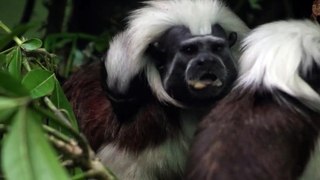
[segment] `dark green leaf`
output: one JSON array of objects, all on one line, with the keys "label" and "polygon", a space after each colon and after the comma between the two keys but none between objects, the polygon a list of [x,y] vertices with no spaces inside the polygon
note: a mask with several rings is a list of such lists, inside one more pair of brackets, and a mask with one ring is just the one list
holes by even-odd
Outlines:
[{"label": "dark green leaf", "polygon": [[12,114],[19,106],[22,106],[28,103],[29,102],[29,98],[27,97],[17,98],[13,98],[0,96],[0,121],[4,121],[7,122],[7,120]]},{"label": "dark green leaf", "polygon": [[26,104],[28,102],[28,98],[12,98],[0,96],[0,111],[2,110],[6,110],[14,108],[19,106],[22,105]]},{"label": "dark green leaf", "polygon": [[11,119],[12,116],[17,109],[13,108],[12,109],[4,110],[0,110],[0,123],[6,124],[10,123]]},{"label": "dark green leaf", "polygon": [[35,50],[40,48],[42,45],[42,41],[39,39],[34,38],[23,42],[21,46],[24,50],[29,51]]},{"label": "dark green leaf", "polygon": [[98,52],[102,52],[106,51],[107,47],[108,49],[109,44],[104,42],[108,42],[112,39],[112,35],[110,35],[110,32],[105,32],[97,38],[94,42],[95,48]]},{"label": "dark green leaf", "polygon": [[53,92],[51,97],[51,101],[55,104],[57,108],[61,109],[65,109],[69,120],[73,128],[78,131],[78,126],[76,118],[73,112],[72,108],[63,91],[62,88],[57,80],[55,82],[55,88]]},{"label": "dark green leaf", "polygon": [[26,31],[36,25],[34,24],[22,24],[24,25],[20,25],[14,28],[11,33],[0,39],[0,50],[4,48],[9,45],[9,44],[13,39],[13,37],[18,36],[19,36],[23,35]]},{"label": "dark green leaf", "polygon": [[22,58],[21,49],[19,48],[17,48],[10,52],[10,55],[8,55],[9,59],[8,60],[8,71],[11,75],[17,79],[19,79],[21,78],[21,74]]},{"label": "dark green leaf", "polygon": [[4,54],[0,54],[0,65],[1,63],[6,61],[6,55]]},{"label": "dark green leaf", "polygon": [[4,68],[6,65],[6,59],[7,55],[3,54],[0,54],[0,70],[4,70]]},{"label": "dark green leaf", "polygon": [[19,97],[24,96],[29,96],[28,90],[15,78],[11,76],[11,75],[6,72],[0,71],[0,94],[10,96],[15,96]]},{"label": "dark green leaf", "polygon": [[17,101],[16,102],[14,98],[11,98],[0,96],[0,110],[8,109],[18,106],[19,103]]},{"label": "dark green leaf", "polygon": [[41,119],[39,115],[25,107],[19,110],[13,119],[14,121],[9,133],[4,140],[2,152],[2,165],[5,177],[9,180],[66,180],[70,179],[65,171],[59,163],[58,158],[54,151],[48,142],[41,128]]},{"label": "dark green leaf", "polygon": [[52,111],[42,107],[38,106],[34,106],[35,110],[43,116],[47,118],[49,120],[48,123],[49,126],[61,132],[65,135],[70,136],[68,135],[72,136],[72,133],[70,129],[70,125],[66,123],[62,120],[53,112]]},{"label": "dark green leaf", "polygon": [[53,91],[55,84],[55,77],[54,73],[40,69],[36,69],[31,71],[26,74],[22,81],[22,84],[30,91],[31,97],[36,98],[42,97],[48,95]]}]

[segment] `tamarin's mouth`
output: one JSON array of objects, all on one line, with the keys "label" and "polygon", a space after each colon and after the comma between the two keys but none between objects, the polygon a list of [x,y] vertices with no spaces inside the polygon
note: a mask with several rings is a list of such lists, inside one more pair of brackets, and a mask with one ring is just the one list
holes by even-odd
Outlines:
[{"label": "tamarin's mouth", "polygon": [[206,73],[205,73],[198,78],[197,79],[187,80],[187,84],[197,90],[201,90],[209,86],[214,87],[221,87],[223,84],[221,80],[213,73],[212,72],[208,72]]}]

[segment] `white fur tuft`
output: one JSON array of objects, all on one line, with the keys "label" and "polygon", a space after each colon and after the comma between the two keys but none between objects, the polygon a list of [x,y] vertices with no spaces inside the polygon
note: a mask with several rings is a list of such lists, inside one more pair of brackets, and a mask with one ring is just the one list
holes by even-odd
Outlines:
[{"label": "white fur tuft", "polygon": [[[168,102],[174,104],[179,104],[167,94],[162,86],[160,77],[156,69],[152,67],[154,64],[147,62],[147,57],[144,57],[144,52],[149,44],[157,38],[169,28],[176,25],[183,25],[189,28],[194,35],[203,35],[211,33],[211,25],[218,23],[228,31],[234,31],[238,33],[238,39],[241,40],[249,29],[246,26],[237,16],[218,0],[155,0],[153,1],[145,2],[146,6],[133,12],[129,18],[128,28],[119,35],[115,37],[111,43],[105,64],[108,74],[107,82],[110,88],[124,94],[128,89],[130,80],[138,73],[145,70],[149,83],[155,94],[160,101]],[[235,46],[234,53],[239,49]]]},{"label": "white fur tuft", "polygon": [[320,26],[307,20],[293,20],[289,21],[279,21],[263,25],[253,30],[244,41],[243,44],[244,52],[240,59],[240,76],[238,86],[258,88],[262,87],[271,90],[277,88],[293,96],[311,108],[320,111],[320,97],[299,75],[299,69],[305,76],[313,64],[314,63],[320,66]]}]

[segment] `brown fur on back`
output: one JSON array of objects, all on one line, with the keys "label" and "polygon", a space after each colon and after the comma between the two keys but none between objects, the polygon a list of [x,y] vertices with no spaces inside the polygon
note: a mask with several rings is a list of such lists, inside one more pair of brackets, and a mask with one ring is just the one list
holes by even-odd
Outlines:
[{"label": "brown fur on back", "polygon": [[193,145],[186,173],[188,180],[280,180],[293,180],[300,176],[309,157],[310,151],[313,148],[318,132],[320,116],[309,110],[302,108],[298,112],[296,108],[284,106],[277,101],[271,93],[238,93],[241,91],[233,91],[214,108],[208,116],[202,122]]}]

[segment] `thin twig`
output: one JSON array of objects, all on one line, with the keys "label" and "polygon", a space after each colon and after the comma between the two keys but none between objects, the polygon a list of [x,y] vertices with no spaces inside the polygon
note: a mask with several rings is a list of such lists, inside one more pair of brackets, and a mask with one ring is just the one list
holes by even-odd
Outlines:
[{"label": "thin twig", "polygon": [[70,50],[69,55],[67,59],[66,65],[64,71],[63,75],[65,76],[63,77],[68,77],[69,74],[73,64],[74,58],[75,49],[76,49],[77,40],[75,37],[72,41],[72,45]]},{"label": "thin twig", "polygon": [[81,158],[83,154],[83,152],[82,150],[75,141],[71,141],[71,140],[64,141],[58,138],[62,138],[60,137],[55,135],[51,135],[50,137],[49,135],[49,139],[53,144],[53,145],[63,153],[63,155],[67,156],[67,159],[73,159]]},{"label": "thin twig", "polygon": [[97,178],[101,180],[116,180],[116,178],[111,171],[104,166],[96,156],[92,149],[86,145],[89,150],[89,154],[86,158],[83,153],[83,148],[78,145],[77,142],[70,138],[64,135],[58,131],[48,126],[44,125],[43,124],[43,128],[47,131],[46,132],[50,134],[49,139],[57,149],[61,152],[66,156],[68,160],[68,164],[79,164],[83,169],[88,170],[87,172],[75,177],[74,179],[80,179],[81,176],[82,178],[89,177],[93,177]]},{"label": "thin twig", "polygon": [[31,71],[31,68],[29,63],[27,59],[25,57],[22,63],[26,70],[29,72]]},{"label": "thin twig", "polygon": [[44,97],[44,101],[47,106],[50,110],[54,112],[55,115],[67,125],[71,127],[72,127],[71,123],[70,122],[66,116],[56,107],[48,97]]},{"label": "thin twig", "polygon": [[[9,34],[13,33],[12,32],[1,20],[0,22],[0,26],[3,30]],[[23,41],[16,36],[13,37],[13,38],[16,43],[20,46],[23,42]]]},{"label": "thin twig", "polygon": [[0,54],[4,54],[8,52],[9,52],[15,48],[16,47],[12,47],[10,48],[5,50],[1,52],[0,53]]},{"label": "thin twig", "polygon": [[59,139],[69,144],[74,144],[75,142],[75,140],[70,138],[70,137],[67,136],[62,133],[61,133],[55,129],[49,126],[45,125],[43,125],[44,130],[49,134],[54,136]]}]

